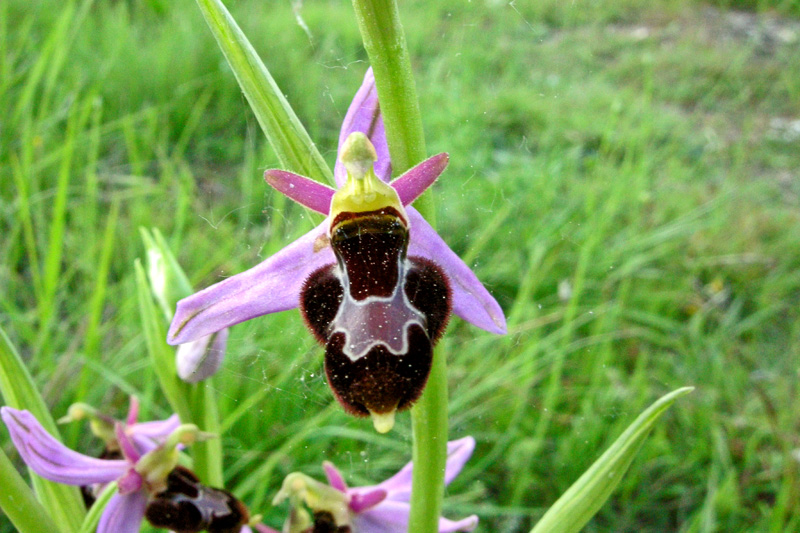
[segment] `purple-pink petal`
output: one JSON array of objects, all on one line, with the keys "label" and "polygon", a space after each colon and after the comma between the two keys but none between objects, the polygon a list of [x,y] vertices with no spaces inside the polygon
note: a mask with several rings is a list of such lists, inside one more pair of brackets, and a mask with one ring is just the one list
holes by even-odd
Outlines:
[{"label": "purple-pink petal", "polygon": [[179,345],[176,354],[176,369],[180,378],[189,383],[196,383],[212,376],[219,370],[225,355],[229,330],[226,328],[220,331],[190,342]]},{"label": "purple-pink petal", "polygon": [[[353,520],[356,532],[363,533],[406,533],[408,525],[410,510],[410,505],[404,502],[386,501],[381,504],[363,513],[356,515]],[[443,533],[452,533],[462,531],[471,531],[477,526],[478,518],[474,515],[459,521],[452,521],[445,518],[440,518],[438,532]]]},{"label": "purple-pink petal", "polygon": [[473,453],[475,446],[475,438],[468,436],[461,439],[448,442],[445,475],[445,485],[449,485],[461,471]]},{"label": "purple-pink petal", "polygon": [[170,433],[176,429],[180,424],[180,420],[177,413],[165,420],[140,423],[127,427],[126,431],[139,453],[143,455],[156,448],[158,444],[162,443]]},{"label": "purple-pink petal", "polygon": [[397,192],[400,199],[404,206],[411,204],[415,200],[428,188],[432,185],[445,169],[449,161],[449,157],[447,153],[441,153],[425,160],[412,168],[396,179],[389,183]]},{"label": "purple-pink petal", "polygon": [[341,492],[347,492],[348,488],[346,482],[338,469],[330,461],[323,461],[323,469],[330,486]]},{"label": "purple-pink petal", "polygon": [[439,521],[439,533],[443,533],[466,532],[474,530],[477,527],[479,520],[476,515],[472,515],[464,519],[457,521],[453,521],[442,517]]},{"label": "purple-pink petal", "polygon": [[130,468],[124,475],[117,480],[119,493],[125,495],[140,490],[143,485],[143,478],[134,468]]},{"label": "purple-pink petal", "polygon": [[128,432],[132,437],[137,436],[146,437],[155,440],[164,439],[176,429],[181,424],[178,414],[173,414],[168,419],[163,420],[138,423],[133,426],[128,426]]},{"label": "purple-pink petal", "polygon": [[336,191],[332,188],[300,175],[285,171],[272,169],[265,172],[265,179],[268,184],[294,201],[314,211],[327,215],[329,211],[331,200]]},{"label": "purple-pink petal", "polygon": [[351,499],[349,505],[350,509],[355,513],[361,513],[379,504],[387,499],[388,494],[386,490],[378,488],[365,491],[353,492],[351,495]]},{"label": "purple-pink petal", "polygon": [[168,343],[173,345],[188,342],[247,320],[270,313],[293,309],[299,305],[299,294],[303,283],[311,272],[324,265],[334,263],[335,259],[327,237],[328,222],[326,221],[253,268],[229,278],[178,302],[177,309],[168,334]]},{"label": "purple-pink petal", "polygon": [[449,247],[436,232],[413,207],[407,207],[410,225],[410,241],[408,255],[428,258],[441,267],[451,282],[453,301],[453,312],[463,319],[482,329],[494,333],[503,334],[507,331],[505,318],[502,309],[472,271]]},{"label": "purple-pink petal", "polygon": [[[475,442],[473,437],[469,436],[461,439],[448,442],[445,472],[445,486],[449,484],[460,472],[474,450]],[[393,476],[374,487],[386,490],[389,500],[406,502],[410,501],[413,469],[413,463],[409,462]],[[365,491],[365,488],[352,490]]]},{"label": "purple-pink petal", "polygon": [[128,435],[126,434],[124,426],[120,423],[116,423],[114,429],[117,442],[123,455],[128,461],[130,463],[134,464],[138,462],[142,455]]},{"label": "purple-pink petal", "polygon": [[8,428],[13,442],[26,464],[39,475],[49,480],[61,483],[80,486],[114,481],[125,473],[130,464],[123,460],[103,460],[81,454],[69,449],[49,434],[30,412],[13,409],[9,407],[1,407],[0,415]]},{"label": "purple-pink petal", "polygon": [[126,494],[116,494],[112,496],[102,514],[97,529],[97,533],[139,533],[147,502],[147,496],[145,491],[137,491]]},{"label": "purple-pink petal", "polygon": [[[387,183],[391,177],[391,164],[385,130],[378,99],[372,67],[367,70],[362,84],[351,103],[341,127],[339,141],[339,152],[344,142],[352,132],[362,132],[369,138],[376,150],[378,158],[374,166],[374,170],[378,178]],[[340,187],[344,185],[347,175],[346,170],[340,159],[340,155],[338,152],[334,170],[334,175],[337,186]]]}]

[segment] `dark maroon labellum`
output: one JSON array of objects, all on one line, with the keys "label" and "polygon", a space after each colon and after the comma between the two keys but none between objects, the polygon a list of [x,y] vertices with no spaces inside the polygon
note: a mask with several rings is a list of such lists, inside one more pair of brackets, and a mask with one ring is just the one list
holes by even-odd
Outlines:
[{"label": "dark maroon labellum", "polygon": [[319,341],[326,346],[325,364],[328,381],[337,399],[348,412],[360,416],[389,413],[407,408],[420,396],[427,380],[432,361],[433,346],[445,329],[450,313],[450,290],[447,278],[439,267],[427,259],[407,256],[409,230],[403,216],[390,206],[380,210],[361,213],[340,213],[331,225],[331,245],[337,258],[337,264],[321,268],[310,275],[301,294],[301,309],[306,322]]},{"label": "dark maroon labellum", "polygon": [[145,516],[154,527],[170,529],[178,533],[193,533],[203,531],[214,533],[238,533],[249,520],[249,513],[246,507],[228,491],[203,486],[193,472],[179,465],[167,476],[167,489],[151,498],[146,507]]},{"label": "dark maroon labellum", "polygon": [[344,525],[342,526],[338,526],[332,514],[326,511],[321,511],[314,513],[314,526],[304,531],[304,533],[351,533],[351,527]]}]

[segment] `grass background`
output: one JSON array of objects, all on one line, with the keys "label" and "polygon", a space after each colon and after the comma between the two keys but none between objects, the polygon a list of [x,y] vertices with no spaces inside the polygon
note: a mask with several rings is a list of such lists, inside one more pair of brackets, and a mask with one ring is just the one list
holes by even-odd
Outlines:
[{"label": "grass background", "polygon": [[[800,359],[800,7],[796,1],[559,1],[409,0],[401,8],[417,79],[429,152],[449,151],[451,166],[435,188],[440,232],[494,293],[510,318],[507,337],[490,336],[454,318],[443,344],[450,363],[451,437],[476,436],[477,452],[445,496],[447,516],[480,515],[482,531],[525,532],[643,408],[663,393],[686,384],[698,387],[662,419],[617,491],[585,531],[791,531],[800,528],[798,367]],[[0,323],[23,354],[56,417],[80,399],[122,417],[130,393],[140,396],[147,417],[168,415],[147,358],[136,301],[133,260],[144,255],[137,227],[159,227],[198,289],[254,265],[312,226],[304,211],[266,187],[261,173],[278,165],[194,3],[189,0],[8,1],[0,3]],[[379,436],[366,421],[348,418],[333,403],[322,372],[321,353],[294,311],[250,321],[233,329],[223,370],[214,381],[223,418],[227,487],[276,527],[286,512],[269,504],[285,474],[298,470],[320,477],[323,458],[337,463],[354,486],[379,481],[409,459],[409,416],[388,436]],[[228,5],[332,165],[339,125],[367,66],[350,5],[340,1],[228,1]],[[66,428],[67,444],[87,452],[100,451],[78,426]],[[13,456],[6,430],[0,429],[0,445]],[[12,530],[0,515],[0,532]]]}]

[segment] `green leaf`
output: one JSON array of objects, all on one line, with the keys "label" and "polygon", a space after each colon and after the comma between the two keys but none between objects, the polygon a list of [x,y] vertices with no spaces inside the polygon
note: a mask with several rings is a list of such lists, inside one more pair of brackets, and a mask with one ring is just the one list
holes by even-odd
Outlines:
[{"label": "green leaf", "polygon": [[531,531],[531,533],[577,533],[601,507],[619,483],[656,421],[674,402],[678,398],[692,391],[694,387],[684,387],[663,396],[642,413],[609,448],[553,505]]},{"label": "green leaf", "polygon": [[183,423],[189,423],[192,419],[189,402],[190,386],[178,378],[175,362],[175,352],[166,342],[166,330],[164,317],[156,307],[152,297],[150,288],[141,262],[137,259],[135,265],[138,299],[143,328],[148,352],[161,387],[168,401]]},{"label": "green leaf", "polygon": [[[7,406],[30,411],[49,433],[60,440],[60,434],[52,417],[31,376],[16,350],[2,328],[0,328],[0,390]],[[48,481],[32,473],[32,483],[38,496],[57,524],[61,526],[58,530],[71,533],[78,530],[85,514],[85,508],[78,488]]]},{"label": "green leaf", "polygon": [[228,62],[257,119],[282,165],[288,170],[302,174],[321,182],[334,183],[332,173],[301,123],[267,69],[241,30],[220,0],[196,0],[203,15]]},{"label": "green leaf", "polygon": [[0,484],[3,488],[0,492],[0,508],[20,533],[51,533],[59,530],[48,513],[37,500],[33,492],[27,485],[6,455],[0,450]]},{"label": "green leaf", "polygon": [[[162,235],[155,229],[151,235],[146,229],[140,229],[148,254],[148,264],[149,284],[141,263],[137,260],[135,266],[140,309],[148,350],[162,389],[173,410],[177,412],[182,422],[196,424],[202,431],[218,434],[220,426],[215,394],[209,380],[196,384],[189,384],[180,379],[177,373],[175,359],[175,350],[166,343],[166,322],[163,315],[170,319],[177,300],[191,294],[191,285],[167,245]],[[191,451],[194,462],[194,471],[203,482],[215,486],[223,486],[224,482],[222,470],[222,439],[211,439],[193,444]],[[155,296],[163,310],[160,314],[151,295]]]}]

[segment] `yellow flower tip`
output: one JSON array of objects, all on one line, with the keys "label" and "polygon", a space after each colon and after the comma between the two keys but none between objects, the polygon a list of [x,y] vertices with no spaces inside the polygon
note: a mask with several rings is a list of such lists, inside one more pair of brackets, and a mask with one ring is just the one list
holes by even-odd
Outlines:
[{"label": "yellow flower tip", "polygon": [[330,214],[332,220],[341,212],[357,213],[380,210],[387,207],[391,207],[404,214],[403,206],[395,190],[376,176],[373,167],[377,158],[377,154],[373,145],[363,133],[354,132],[345,140],[339,157],[347,171],[347,180],[344,186],[335,193],[332,200]]},{"label": "yellow flower tip", "polygon": [[370,411],[370,415],[372,419],[375,428],[378,433],[384,434],[390,431],[394,427],[396,410],[394,409],[386,413],[378,413]]}]

